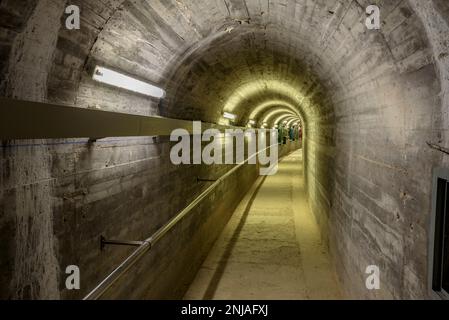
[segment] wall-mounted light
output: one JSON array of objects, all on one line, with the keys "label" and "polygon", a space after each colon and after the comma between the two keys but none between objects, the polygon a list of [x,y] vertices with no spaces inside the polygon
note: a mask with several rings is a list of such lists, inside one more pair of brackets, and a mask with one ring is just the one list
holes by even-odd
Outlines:
[{"label": "wall-mounted light", "polygon": [[231,120],[235,120],[237,117],[236,115],[228,112],[224,112],[223,115],[224,118],[227,119]]},{"label": "wall-mounted light", "polygon": [[163,98],[165,95],[165,91],[162,89],[145,82],[138,80],[115,71],[108,69],[104,67],[96,66],[93,75],[93,80],[124,89],[157,98]]}]

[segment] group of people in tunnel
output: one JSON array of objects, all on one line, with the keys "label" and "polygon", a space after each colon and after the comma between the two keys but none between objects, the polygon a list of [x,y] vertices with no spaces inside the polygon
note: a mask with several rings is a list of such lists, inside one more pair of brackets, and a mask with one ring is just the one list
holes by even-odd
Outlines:
[{"label": "group of people in tunnel", "polygon": [[284,123],[277,125],[278,135],[278,143],[281,144],[286,144],[288,139],[291,141],[297,141],[295,140],[301,141],[302,137],[302,129],[299,124],[288,126]]}]

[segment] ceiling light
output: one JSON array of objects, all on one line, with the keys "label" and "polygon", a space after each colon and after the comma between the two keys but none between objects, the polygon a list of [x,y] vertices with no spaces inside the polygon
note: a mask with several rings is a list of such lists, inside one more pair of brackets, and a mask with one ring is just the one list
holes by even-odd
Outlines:
[{"label": "ceiling light", "polygon": [[224,112],[223,115],[224,118],[231,120],[235,120],[237,117],[236,115],[228,112]]},{"label": "ceiling light", "polygon": [[157,98],[163,98],[165,95],[165,91],[162,89],[145,82],[135,79],[115,71],[108,69],[104,67],[96,66],[93,75],[93,80],[117,87],[135,92],[149,96]]}]

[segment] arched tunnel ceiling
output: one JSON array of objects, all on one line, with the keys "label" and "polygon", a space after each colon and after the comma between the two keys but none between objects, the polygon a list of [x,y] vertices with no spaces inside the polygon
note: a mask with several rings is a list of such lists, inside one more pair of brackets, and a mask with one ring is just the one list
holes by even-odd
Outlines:
[{"label": "arched tunnel ceiling", "polygon": [[293,119],[288,120],[287,125],[287,127],[289,127],[293,125],[294,124],[299,123],[298,119],[293,118]]},{"label": "arched tunnel ceiling", "polygon": [[298,121],[299,121],[299,118],[295,116],[290,115],[286,115],[286,117],[284,117],[280,120],[282,121],[275,121],[278,119],[272,118],[275,119],[271,121],[270,124],[271,125],[276,125],[282,122],[283,121],[288,121],[292,119],[294,119]]},{"label": "arched tunnel ceiling", "polygon": [[[167,91],[167,97],[160,106],[160,113],[165,116],[219,122],[223,110],[238,114],[238,122],[243,125],[252,117],[259,106],[274,101],[293,106],[306,122],[308,118],[320,116],[330,119],[334,115],[329,96],[338,89],[347,90],[354,80],[368,74],[393,74],[398,71],[406,71],[411,61],[401,61],[405,54],[389,50],[390,42],[400,41],[390,34],[395,25],[389,24],[388,15],[394,13],[396,24],[398,19],[407,19],[413,12],[405,1],[398,3],[388,1],[382,2],[384,26],[380,32],[371,32],[364,26],[365,16],[364,7],[355,1],[254,1],[232,0],[216,1],[200,0],[177,0],[149,1],[124,1],[122,10],[117,10],[102,31],[91,52],[91,61],[98,61],[163,86]],[[422,28],[417,24],[407,26],[409,37],[416,38],[414,51],[425,45]],[[364,66],[352,62],[361,57],[365,58]]]},{"label": "arched tunnel ceiling", "polygon": [[290,114],[282,114],[282,115],[274,119],[276,120],[273,121],[273,125],[277,125],[289,119],[293,118],[294,117]]},{"label": "arched tunnel ceiling", "polygon": [[263,115],[260,119],[260,123],[272,123],[277,116],[284,114],[294,115],[294,113],[285,108],[279,107],[281,108],[274,108],[270,109],[265,113]]},{"label": "arched tunnel ceiling", "polygon": [[260,115],[268,109],[275,107],[285,107],[289,109],[295,113],[298,114],[298,110],[297,109],[294,105],[281,100],[268,100],[268,101],[259,105],[257,105],[253,108],[251,113],[249,116],[250,119],[256,119],[260,118]]}]

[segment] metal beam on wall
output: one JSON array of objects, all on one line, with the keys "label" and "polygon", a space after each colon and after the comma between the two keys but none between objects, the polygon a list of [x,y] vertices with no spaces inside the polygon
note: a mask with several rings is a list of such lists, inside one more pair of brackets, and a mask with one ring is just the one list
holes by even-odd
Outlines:
[{"label": "metal beam on wall", "polygon": [[[122,113],[88,109],[44,103],[17,100],[4,98],[0,98],[0,139],[5,140],[30,139],[88,138],[124,137],[137,136],[159,136],[170,135],[174,129],[184,129],[192,134],[193,128],[192,121],[150,116],[133,115]],[[223,129],[227,127],[208,123],[202,123],[202,129],[214,128]]]}]

